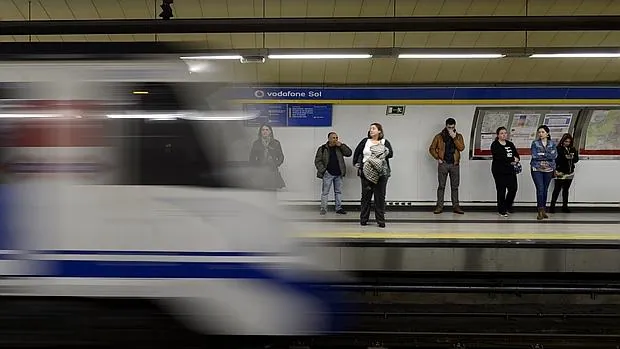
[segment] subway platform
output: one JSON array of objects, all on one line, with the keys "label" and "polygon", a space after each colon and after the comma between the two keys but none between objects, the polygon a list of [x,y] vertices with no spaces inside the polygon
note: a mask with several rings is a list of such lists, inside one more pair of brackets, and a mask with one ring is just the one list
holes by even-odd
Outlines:
[{"label": "subway platform", "polygon": [[620,272],[620,214],[616,212],[583,212],[550,214],[548,219],[537,221],[535,212],[517,212],[506,218],[492,212],[467,212],[461,216],[448,211],[438,215],[428,212],[386,212],[386,228],[380,228],[374,223],[372,213],[368,226],[359,225],[359,211],[350,211],[345,215],[336,214],[332,209],[325,215],[319,215],[318,209],[292,209],[289,217],[296,225],[298,233],[312,255],[333,268],[350,271],[465,271],[528,272]]}]

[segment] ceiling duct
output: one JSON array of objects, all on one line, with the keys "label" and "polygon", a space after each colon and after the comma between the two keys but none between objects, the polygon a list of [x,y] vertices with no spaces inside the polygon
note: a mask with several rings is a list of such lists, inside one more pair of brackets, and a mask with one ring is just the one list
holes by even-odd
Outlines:
[{"label": "ceiling duct", "polygon": [[221,33],[273,33],[296,32],[430,32],[463,31],[489,32],[494,31],[609,31],[620,30],[620,16],[479,16],[445,17],[325,17],[301,18],[236,18],[160,20],[154,19],[96,20],[45,20],[23,21],[0,21],[0,35],[75,35],[108,34]]}]

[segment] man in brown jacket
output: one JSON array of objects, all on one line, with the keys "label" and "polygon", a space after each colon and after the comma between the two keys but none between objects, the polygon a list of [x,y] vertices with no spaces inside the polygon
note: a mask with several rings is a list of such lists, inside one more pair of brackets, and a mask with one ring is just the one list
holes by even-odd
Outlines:
[{"label": "man in brown jacket", "polygon": [[429,149],[431,155],[438,163],[438,178],[437,201],[434,213],[439,214],[443,212],[444,198],[445,188],[448,176],[450,176],[451,197],[453,212],[459,214],[465,214],[459,205],[458,190],[460,179],[459,162],[460,164],[460,154],[465,148],[463,136],[456,131],[456,120],[449,117],[446,121],[446,127],[438,134],[434,137]]}]

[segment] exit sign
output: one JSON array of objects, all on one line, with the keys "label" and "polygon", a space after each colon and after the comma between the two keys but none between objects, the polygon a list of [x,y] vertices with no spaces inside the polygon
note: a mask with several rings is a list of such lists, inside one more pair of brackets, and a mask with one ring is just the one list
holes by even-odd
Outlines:
[{"label": "exit sign", "polygon": [[405,106],[403,105],[397,105],[395,106],[387,106],[386,115],[404,115],[405,113]]}]

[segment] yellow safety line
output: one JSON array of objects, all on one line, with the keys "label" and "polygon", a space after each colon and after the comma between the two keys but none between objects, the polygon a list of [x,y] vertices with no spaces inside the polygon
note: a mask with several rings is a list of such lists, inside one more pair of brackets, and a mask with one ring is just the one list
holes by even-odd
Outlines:
[{"label": "yellow safety line", "polygon": [[594,233],[590,234],[564,233],[496,233],[455,233],[417,232],[336,232],[313,232],[311,233],[303,233],[300,237],[307,238],[336,239],[385,239],[389,240],[398,239],[415,239],[438,240],[451,240],[455,239],[464,240],[557,240],[620,240],[620,233]]}]

